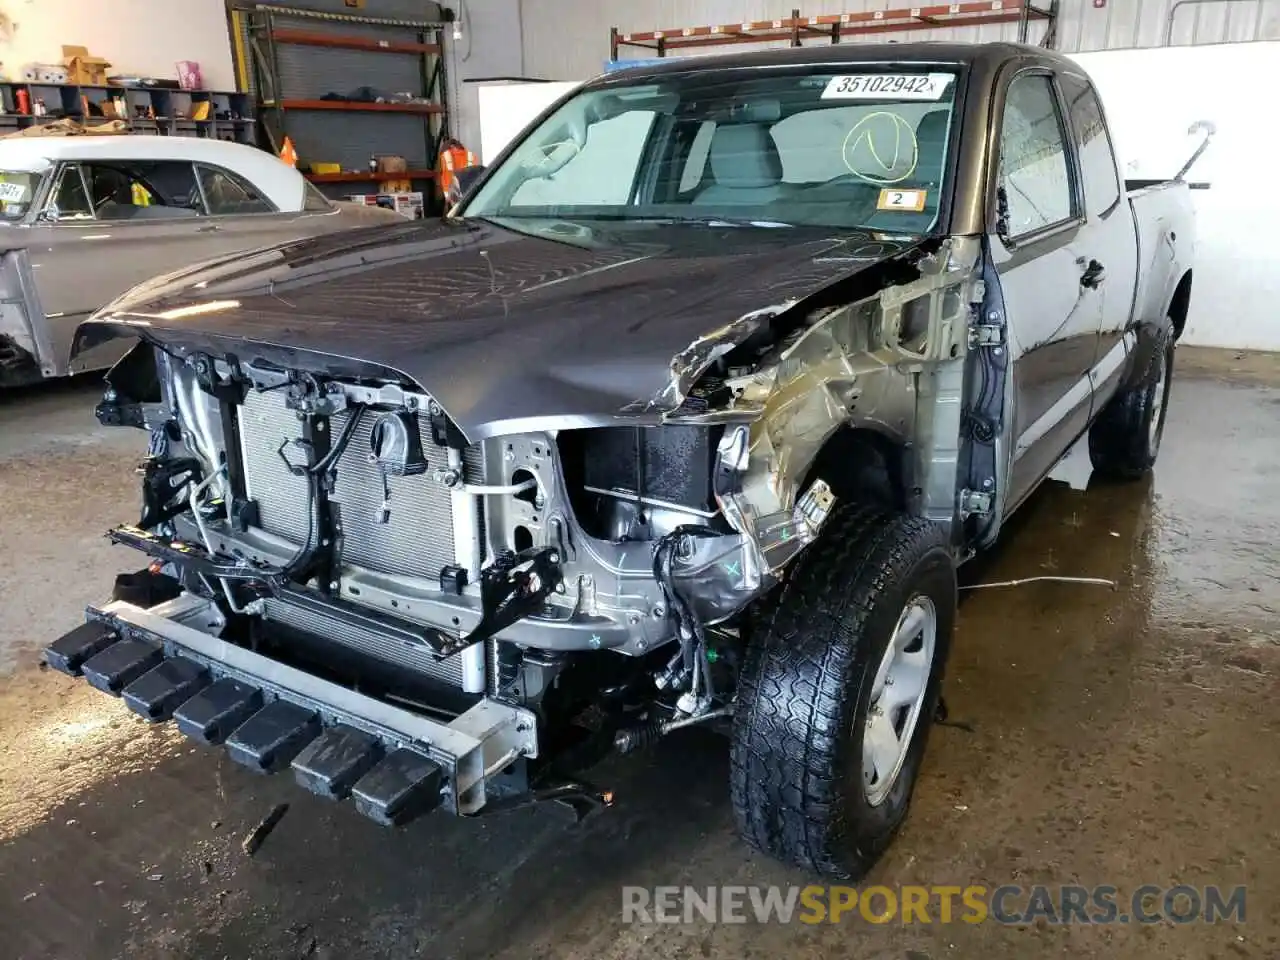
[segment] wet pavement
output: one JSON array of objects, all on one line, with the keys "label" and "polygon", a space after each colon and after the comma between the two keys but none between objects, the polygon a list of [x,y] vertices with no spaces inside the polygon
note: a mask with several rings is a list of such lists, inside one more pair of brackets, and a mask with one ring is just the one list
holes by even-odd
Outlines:
[{"label": "wet pavement", "polygon": [[[1015,519],[1000,550],[963,571],[968,584],[1049,574],[1111,578],[1118,588],[1052,582],[967,592],[945,689],[953,724],[935,729],[908,824],[868,882],[882,884],[1112,884],[1126,894],[1142,884],[1248,885],[1246,922],[1091,926],[969,924],[871,925],[855,916],[838,925],[621,924],[622,885],[804,885],[812,879],[750,852],[733,837],[724,742],[697,730],[670,738],[651,754],[606,764],[594,777],[618,795],[616,808],[577,825],[543,809],[466,822],[440,817],[394,833],[306,794],[285,778],[257,778],[218,754],[195,750],[168,728],[150,728],[89,686],[37,668],[38,651],[136,562],[100,539],[102,528],[135,512],[137,434],[92,425],[93,387],[77,385],[0,396],[0,880],[0,956],[26,958],[593,958],[1017,958],[1042,956],[1271,958],[1280,956],[1280,827],[1273,800],[1280,792],[1280,497],[1280,362],[1183,351],[1167,431],[1154,481],[1078,491],[1048,484]],[[280,801],[291,808],[253,858],[242,852],[241,839]]]}]

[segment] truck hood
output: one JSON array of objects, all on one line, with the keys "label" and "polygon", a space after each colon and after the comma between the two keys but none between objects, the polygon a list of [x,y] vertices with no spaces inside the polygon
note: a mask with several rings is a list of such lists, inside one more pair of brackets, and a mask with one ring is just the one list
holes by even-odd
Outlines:
[{"label": "truck hood", "polygon": [[676,359],[702,338],[759,311],[780,313],[921,244],[923,239],[826,228],[748,226],[722,223],[507,221],[418,222],[314,238],[232,256],[140,285],[80,326],[75,352],[115,336],[137,335],[173,353],[204,352],[336,375],[393,378],[411,382],[437,399],[471,441],[522,430],[600,424],[633,417],[670,391]]}]

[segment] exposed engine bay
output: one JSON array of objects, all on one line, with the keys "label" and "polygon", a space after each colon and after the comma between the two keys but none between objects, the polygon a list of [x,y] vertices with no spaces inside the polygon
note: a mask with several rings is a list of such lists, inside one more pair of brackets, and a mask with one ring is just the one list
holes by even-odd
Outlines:
[{"label": "exposed engine bay", "polygon": [[[221,638],[425,713],[455,719],[478,704],[507,702],[535,712],[539,739],[570,748],[575,768],[610,747],[629,750],[686,724],[717,721],[731,714],[742,613],[778,583],[788,565],[818,534],[840,496],[866,496],[858,486],[862,460],[904,437],[923,436],[914,461],[879,462],[886,497],[908,498],[948,519],[954,506],[959,398],[971,311],[982,296],[975,247],[961,240],[891,263],[871,296],[841,305],[785,303],[757,311],[697,341],[673,361],[669,387],[605,423],[573,423],[470,441],[434,397],[412,385],[237,359],[236,355],[139,347],[113,373],[98,418],[149,430],[141,520],[109,536],[150,556],[151,569],[217,610]],[[527,747],[505,763],[531,757]]]}]

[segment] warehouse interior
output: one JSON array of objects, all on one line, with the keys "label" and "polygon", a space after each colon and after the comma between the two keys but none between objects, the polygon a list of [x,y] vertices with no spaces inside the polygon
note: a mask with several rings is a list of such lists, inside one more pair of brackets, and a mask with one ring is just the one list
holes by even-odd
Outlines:
[{"label": "warehouse interior", "polygon": [[909,7],[890,0],[144,0],[0,0],[0,740],[0,953],[24,960],[135,958],[887,958],[1280,957],[1280,831],[1269,802],[1280,788],[1280,505],[1280,323],[1280,204],[1265,161],[1280,145],[1266,108],[1280,55],[1280,0],[977,0]]}]

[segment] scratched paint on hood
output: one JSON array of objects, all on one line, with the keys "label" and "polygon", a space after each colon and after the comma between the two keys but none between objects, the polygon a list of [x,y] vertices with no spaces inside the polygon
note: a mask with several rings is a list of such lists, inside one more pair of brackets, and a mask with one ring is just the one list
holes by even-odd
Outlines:
[{"label": "scratched paint on hood", "polygon": [[356,374],[345,359],[402,373],[436,397],[473,442],[521,419],[560,417],[609,418],[666,388],[673,358],[699,338],[762,307],[798,301],[920,243],[917,237],[883,239],[867,232],[804,228],[768,229],[681,223],[567,223],[533,220],[513,230],[511,222],[459,221],[413,224],[296,242],[206,265],[136,290],[80,327],[80,345],[128,331],[176,349],[203,349],[290,366],[315,366],[322,356],[324,372]]}]

